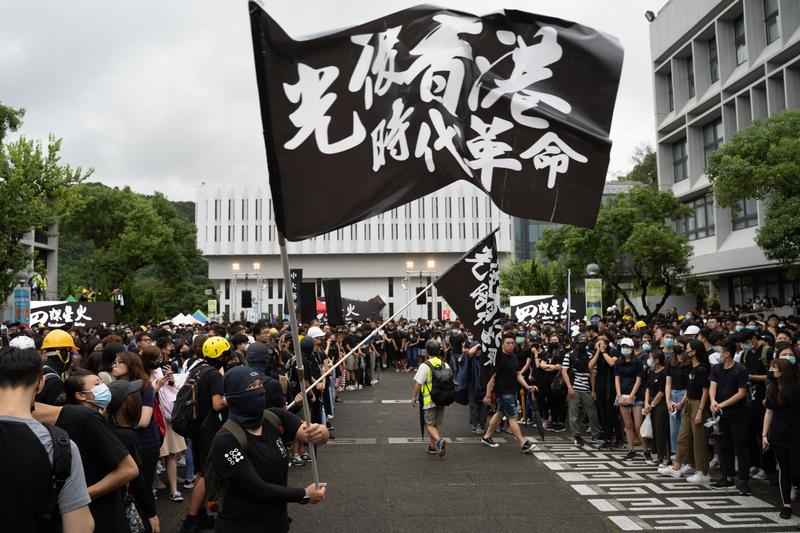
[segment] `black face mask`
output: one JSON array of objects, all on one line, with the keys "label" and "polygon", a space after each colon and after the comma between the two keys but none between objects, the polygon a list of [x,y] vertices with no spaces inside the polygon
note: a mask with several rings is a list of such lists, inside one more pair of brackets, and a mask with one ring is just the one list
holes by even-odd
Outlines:
[{"label": "black face mask", "polygon": [[772,370],[768,371],[767,376],[768,381],[772,382],[776,382],[776,379],[774,371],[770,371]]},{"label": "black face mask", "polygon": [[263,422],[266,405],[266,399],[263,386],[258,388],[247,390],[241,393],[226,397],[228,405],[228,412],[229,416],[233,421],[246,428],[251,428],[260,426]]},{"label": "black face mask", "polygon": [[224,365],[224,361],[220,358],[214,358],[212,359],[206,359],[207,362],[213,367],[217,369],[221,369]]},{"label": "black face mask", "polygon": [[555,342],[552,342],[548,344],[548,345],[550,349],[556,349],[559,347],[559,343]]}]

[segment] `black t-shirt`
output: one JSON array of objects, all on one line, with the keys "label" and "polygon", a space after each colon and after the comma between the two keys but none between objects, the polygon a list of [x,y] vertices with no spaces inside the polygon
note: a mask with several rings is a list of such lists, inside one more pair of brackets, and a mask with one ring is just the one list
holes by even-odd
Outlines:
[{"label": "black t-shirt", "polygon": [[[351,334],[346,337],[345,346],[346,352],[350,352],[363,340],[363,336],[354,334]],[[363,346],[358,350],[363,352]]]},{"label": "black t-shirt", "polygon": [[[95,484],[116,468],[130,453],[115,435],[111,428],[99,413],[83,406],[67,405],[61,409],[56,425],[65,430],[77,446],[81,454],[87,487]],[[95,522],[95,532],[108,532],[127,531],[128,526],[123,509],[123,493],[118,489],[91,501],[89,506]]]},{"label": "black t-shirt", "polygon": [[49,405],[56,405],[56,400],[64,391],[64,383],[56,373],[47,372],[45,368],[45,380],[42,391],[36,395],[35,400],[37,402]]},{"label": "black t-shirt", "polygon": [[703,389],[709,387],[709,369],[702,364],[694,367],[690,367],[687,377],[687,398],[693,400],[700,400],[702,397]]},{"label": "black t-shirt", "polygon": [[[196,386],[198,413],[198,418],[201,422],[198,434],[192,436],[193,438],[204,437],[209,443],[221,426],[221,422],[217,413],[213,409],[212,397],[215,395],[223,395],[223,378],[219,371],[208,365],[202,364],[192,370],[192,373],[203,372]],[[200,370],[207,366],[212,370]]]},{"label": "black t-shirt", "polygon": [[258,437],[247,432],[247,450],[243,450],[233,435],[225,429],[220,430],[214,438],[209,458],[213,466],[223,479],[228,479],[245,469],[254,469],[255,473],[264,483],[274,485],[269,497],[257,487],[241,486],[234,482],[230,483],[224,502],[223,509],[218,518],[217,531],[244,533],[288,532],[290,521],[287,510],[287,501],[299,502],[304,494],[304,489],[287,489],[289,453],[289,447],[301,424],[298,417],[284,409],[273,409],[274,413],[280,417],[283,433],[279,433],[271,424],[265,422],[262,428],[262,435]]},{"label": "black t-shirt", "polygon": [[654,370],[648,373],[647,380],[647,387],[650,392],[650,402],[652,402],[658,392],[665,392],[666,377],[667,373],[665,368],[663,368],[659,371]]},{"label": "black t-shirt", "polygon": [[463,352],[463,348],[466,338],[462,333],[460,333],[453,335],[452,333],[449,339],[453,354],[459,354]]},{"label": "black t-shirt", "polygon": [[[629,363],[622,359],[617,362],[614,368],[615,376],[620,377],[620,393],[623,395],[629,395],[632,391],[637,378],[641,378],[644,383],[645,377],[644,366],[636,359]],[[640,386],[635,399],[637,401],[643,401],[644,397],[644,386]]]},{"label": "black t-shirt", "polygon": [[[742,365],[738,363],[734,363],[730,368],[725,369],[722,363],[711,367],[709,380],[713,382],[717,382],[716,402],[720,403],[732,397],[742,388],[746,390],[748,386],[748,373],[746,368]],[[730,415],[734,414],[739,415],[746,407],[746,402],[743,398],[735,404],[728,406],[723,409],[723,415]]]},{"label": "black t-shirt", "polygon": [[[613,367],[611,367],[602,353],[598,357],[596,367],[596,388],[601,389],[612,387],[611,380],[613,376]],[[616,359],[618,357],[616,353],[610,349],[607,349],[606,352],[611,358]]]},{"label": "black t-shirt", "polygon": [[771,444],[789,447],[795,447],[800,446],[800,389],[796,389],[794,394],[790,401],[785,404],[781,405],[767,397],[765,407],[773,411],[773,415],[768,434],[769,440]]},{"label": "black t-shirt", "polygon": [[667,374],[671,379],[671,390],[686,390],[688,384],[689,366],[675,366],[669,365],[667,368]]},{"label": "black t-shirt", "polygon": [[517,379],[518,363],[516,356],[512,354],[508,355],[504,353],[499,353],[496,358],[495,377],[493,390],[497,396],[505,394],[510,394],[515,395],[519,387]]},{"label": "black t-shirt", "polygon": [[[761,348],[754,350],[748,350],[743,353],[741,360],[741,364],[743,364],[747,370],[749,375],[760,375],[764,376],[768,373],[761,356]],[[754,395],[752,399],[756,402],[760,402],[764,400],[766,396],[766,382],[751,382]]]}]

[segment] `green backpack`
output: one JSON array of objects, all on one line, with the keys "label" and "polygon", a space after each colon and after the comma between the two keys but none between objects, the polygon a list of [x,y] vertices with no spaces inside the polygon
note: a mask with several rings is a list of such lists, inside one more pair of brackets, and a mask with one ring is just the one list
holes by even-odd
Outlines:
[{"label": "green backpack", "polygon": [[[213,462],[209,460],[206,465],[205,479],[207,504],[210,511],[221,513],[223,508],[224,499],[229,486],[229,481],[223,479],[213,466]],[[247,448],[247,436],[245,430],[240,425],[229,418],[225,422],[222,427],[230,432],[235,438],[243,454],[246,454]],[[280,417],[268,409],[264,411],[264,418],[277,432],[282,433],[282,426]]]}]

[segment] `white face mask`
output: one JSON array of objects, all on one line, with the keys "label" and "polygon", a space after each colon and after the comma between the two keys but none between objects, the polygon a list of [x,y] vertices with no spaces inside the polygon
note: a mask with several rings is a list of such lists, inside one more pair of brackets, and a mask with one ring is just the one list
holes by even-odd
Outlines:
[{"label": "white face mask", "polygon": [[632,349],[629,347],[622,347],[621,350],[622,355],[627,356],[631,354],[632,353]]}]

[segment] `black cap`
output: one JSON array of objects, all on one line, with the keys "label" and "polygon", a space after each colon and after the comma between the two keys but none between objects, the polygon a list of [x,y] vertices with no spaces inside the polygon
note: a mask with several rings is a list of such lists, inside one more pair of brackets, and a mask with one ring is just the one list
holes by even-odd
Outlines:
[{"label": "black cap", "polygon": [[124,402],[129,395],[142,391],[142,380],[140,379],[129,381],[118,379],[109,384],[108,387],[111,393],[111,400],[106,409],[111,414],[115,413]]},{"label": "black cap", "polygon": [[266,380],[265,376],[260,372],[251,368],[244,366],[236,366],[225,373],[223,379],[223,391],[226,396],[243,393],[251,383],[257,379]]},{"label": "black cap", "polygon": [[270,350],[266,344],[259,342],[254,342],[248,346],[245,356],[247,364],[254,369],[263,372],[266,368],[269,360]]}]

